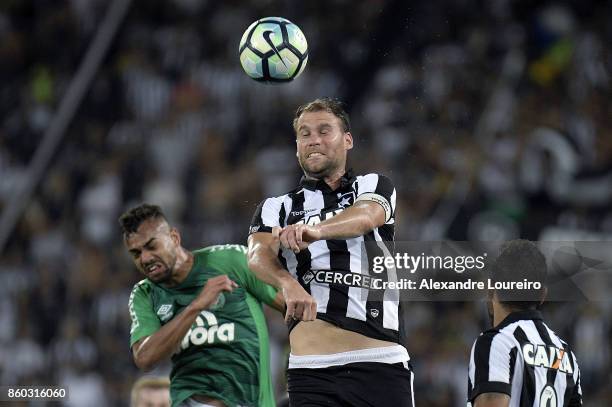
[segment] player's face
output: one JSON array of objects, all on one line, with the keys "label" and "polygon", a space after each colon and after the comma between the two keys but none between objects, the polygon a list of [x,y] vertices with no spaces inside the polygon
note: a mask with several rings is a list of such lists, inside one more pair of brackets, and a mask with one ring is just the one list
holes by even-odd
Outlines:
[{"label": "player's face", "polygon": [[168,389],[161,389],[143,388],[138,397],[138,401],[135,407],[170,407],[170,398]]},{"label": "player's face", "polygon": [[321,179],[338,171],[343,171],[346,165],[347,151],[353,147],[353,141],[350,132],[344,132],[340,119],[333,114],[325,111],[304,112],[297,121],[297,157],[300,165],[306,175],[313,178]]},{"label": "player's face", "polygon": [[180,237],[177,230],[171,227],[162,219],[150,219],[143,222],[135,233],[130,234],[125,240],[126,246],[136,266],[142,274],[150,280],[156,283],[162,283],[168,281],[171,277],[176,263],[178,250],[180,246]]}]

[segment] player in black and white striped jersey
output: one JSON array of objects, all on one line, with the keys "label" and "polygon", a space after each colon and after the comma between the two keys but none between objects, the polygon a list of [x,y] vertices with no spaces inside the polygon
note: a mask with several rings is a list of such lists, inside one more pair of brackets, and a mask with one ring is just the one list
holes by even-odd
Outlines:
[{"label": "player in black and white striped jersey", "polygon": [[[387,177],[375,174],[354,176],[350,170],[340,179],[340,187],[333,191],[324,183],[303,179],[297,189],[278,197],[266,199],[257,210],[251,228],[259,232],[270,233],[273,227],[285,227],[289,225],[316,225],[338,214],[355,203],[368,203],[375,199],[384,200],[386,223],[362,235],[350,238],[318,240],[310,244],[308,248],[297,253],[287,248],[280,252],[280,261],[291,274],[316,301],[318,318],[372,337],[397,342],[399,324],[398,303],[393,301],[363,301],[362,289],[352,276],[362,274],[362,242],[376,242],[381,245],[366,245],[368,258],[393,252],[395,190]],[[394,294],[394,290],[389,290],[388,297]]]},{"label": "player in black and white striped jersey", "polygon": [[479,407],[567,407],[582,406],[582,393],[580,383],[580,371],[574,354],[569,345],[555,334],[543,321],[541,312],[537,309],[546,296],[546,259],[532,242],[521,240],[506,242],[491,268],[490,278],[493,282],[528,281],[542,283],[542,288],[538,290],[521,291],[506,289],[490,292],[489,311],[494,327],[480,334],[472,348],[469,367],[468,390],[468,406]]},{"label": "player in black and white striped jersey", "polygon": [[[336,100],[318,99],[297,109],[294,121],[298,161],[305,174],[298,187],[289,193],[264,200],[258,208],[251,224],[249,240],[249,265],[259,278],[282,291],[287,305],[286,321],[290,323],[290,353],[288,383],[291,405],[413,406],[412,375],[407,349],[400,344],[400,305],[398,290],[387,290],[381,299],[370,296],[366,282],[368,270],[362,270],[362,242],[372,242],[365,253],[369,260],[374,256],[393,255],[396,192],[390,179],[380,174],[355,175],[346,169],[347,153],[353,145],[348,116]],[[392,275],[376,276],[391,280],[398,277]]]}]

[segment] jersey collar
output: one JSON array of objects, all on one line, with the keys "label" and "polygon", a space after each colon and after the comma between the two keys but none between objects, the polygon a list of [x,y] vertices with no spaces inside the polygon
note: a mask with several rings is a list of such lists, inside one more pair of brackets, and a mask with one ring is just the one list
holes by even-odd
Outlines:
[{"label": "jersey collar", "polygon": [[543,320],[541,312],[537,310],[529,309],[531,310],[524,310],[512,312],[499,324],[493,329],[500,330],[509,325],[515,322],[522,320]]},{"label": "jersey collar", "polygon": [[194,271],[200,268],[201,259],[199,255],[193,251],[191,251],[193,258],[193,263],[189,271],[184,280],[175,286],[171,287],[167,287],[162,284],[158,284],[151,281],[152,283],[165,290],[170,291],[179,291],[182,289],[191,287],[198,284],[197,274],[199,273]]},{"label": "jersey collar", "polygon": [[[327,191],[331,192],[332,191],[328,184],[327,184],[321,179],[314,179],[306,178],[306,176],[302,176],[299,185],[301,188],[305,188],[312,191],[318,190]],[[340,185],[339,189],[343,189],[352,184],[356,179],[353,169],[349,169],[345,173],[340,180]]]}]

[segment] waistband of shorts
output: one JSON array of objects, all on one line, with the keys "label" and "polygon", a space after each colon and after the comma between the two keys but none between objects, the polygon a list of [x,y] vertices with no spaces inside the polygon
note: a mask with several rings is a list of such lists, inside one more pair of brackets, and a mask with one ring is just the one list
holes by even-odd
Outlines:
[{"label": "waistband of shorts", "polygon": [[351,363],[373,362],[391,364],[406,362],[410,360],[409,354],[405,347],[399,344],[394,346],[372,348],[325,355],[306,355],[302,356],[290,354],[288,369],[307,368],[315,369],[335,366],[339,366]]}]

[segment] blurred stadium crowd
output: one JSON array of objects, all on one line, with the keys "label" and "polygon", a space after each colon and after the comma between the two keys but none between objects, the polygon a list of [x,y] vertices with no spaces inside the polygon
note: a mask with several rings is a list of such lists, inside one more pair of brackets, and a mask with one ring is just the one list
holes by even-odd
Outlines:
[{"label": "blurred stadium crowd", "polygon": [[[548,2],[534,8],[529,0],[414,2],[373,0],[358,2],[250,1],[136,0],[64,140],[0,258],[0,384],[68,384],[73,406],[127,405],[130,385],[139,376],[128,348],[128,294],[139,276],[124,251],[116,219],[126,207],[144,201],[161,205],[182,232],[187,247],[195,248],[216,243],[245,243],[251,214],[262,198],[292,189],[301,175],[295,159],[291,123],[295,107],[320,95],[344,98],[352,116],[356,147],[350,154],[352,166],[359,171],[380,171],[392,177],[398,190],[397,240],[499,240],[517,237],[552,240],[609,240],[612,236],[612,7],[604,1]],[[109,3],[101,0],[35,1],[8,0],[0,3],[0,208],[5,206],[25,177],[25,170]],[[474,338],[488,324],[483,303],[407,303],[405,318],[409,335],[408,347],[416,371],[415,390],[417,405],[436,407],[465,405],[468,352]],[[544,308],[551,326],[572,344],[583,372],[582,383],[587,406],[612,406],[611,302],[550,304]],[[309,67],[294,84],[264,86],[248,79],[239,66],[237,48],[242,31],[256,18],[271,15],[285,16],[303,28],[310,45]],[[287,332],[280,317],[270,314],[273,360],[279,395],[283,395]]]}]

